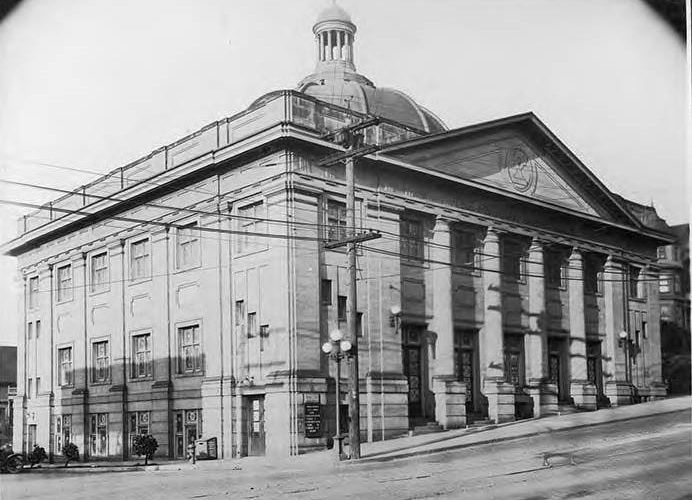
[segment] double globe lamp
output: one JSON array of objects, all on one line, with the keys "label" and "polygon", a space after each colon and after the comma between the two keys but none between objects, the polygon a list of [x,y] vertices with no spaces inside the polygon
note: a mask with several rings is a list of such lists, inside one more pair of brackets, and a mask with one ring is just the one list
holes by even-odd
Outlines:
[{"label": "double globe lamp", "polygon": [[341,406],[340,402],[341,396],[340,382],[341,376],[340,364],[342,359],[351,355],[352,343],[348,340],[343,338],[343,333],[338,329],[334,329],[329,336],[330,341],[326,342],[322,345],[322,351],[336,362],[336,434],[334,438],[336,444],[335,448],[338,454],[340,460],[344,458],[343,445],[343,436],[341,433],[340,410]]}]

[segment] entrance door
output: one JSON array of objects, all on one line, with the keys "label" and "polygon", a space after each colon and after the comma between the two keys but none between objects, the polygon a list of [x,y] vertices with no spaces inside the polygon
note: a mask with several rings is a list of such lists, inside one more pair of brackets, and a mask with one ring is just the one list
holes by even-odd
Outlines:
[{"label": "entrance door", "polygon": [[455,374],[456,379],[466,384],[466,409],[467,419],[473,420],[474,417],[479,417],[482,411],[480,404],[480,384],[477,343],[477,332],[474,330],[466,330],[464,331],[456,331],[454,340]]},{"label": "entrance door", "polygon": [[37,425],[35,424],[29,424],[28,427],[28,431],[27,444],[28,452],[31,452],[36,444],[37,429]]},{"label": "entrance door", "polygon": [[424,387],[423,352],[421,342],[421,337],[422,329],[419,327],[409,327],[402,327],[402,342],[403,370],[408,382],[408,395],[409,419],[421,419],[425,417],[424,404]]},{"label": "entrance door", "polygon": [[604,397],[603,385],[602,368],[601,343],[600,341],[587,341],[587,379],[596,386],[597,394],[597,401],[601,402]]},{"label": "entrance door", "polygon": [[181,410],[175,412],[175,454],[176,458],[186,458],[189,445],[202,436],[202,425],[201,410],[196,409],[192,410]]},{"label": "entrance door", "polygon": [[263,456],[265,452],[264,408],[264,396],[251,396],[247,398],[248,405],[247,408],[247,430],[248,456]]},{"label": "entrance door", "polygon": [[567,401],[569,397],[568,377],[566,372],[567,368],[567,364],[565,361],[565,350],[566,343],[564,338],[550,338],[548,343],[549,353],[549,381],[557,386],[559,401]]}]

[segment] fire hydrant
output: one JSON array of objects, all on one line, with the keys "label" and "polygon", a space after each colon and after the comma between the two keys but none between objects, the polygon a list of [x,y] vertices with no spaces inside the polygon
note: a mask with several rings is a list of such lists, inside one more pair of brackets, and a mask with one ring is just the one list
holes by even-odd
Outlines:
[{"label": "fire hydrant", "polygon": [[188,445],[187,450],[188,460],[192,462],[191,463],[195,464],[196,462],[196,456],[195,443],[193,442],[189,444]]}]

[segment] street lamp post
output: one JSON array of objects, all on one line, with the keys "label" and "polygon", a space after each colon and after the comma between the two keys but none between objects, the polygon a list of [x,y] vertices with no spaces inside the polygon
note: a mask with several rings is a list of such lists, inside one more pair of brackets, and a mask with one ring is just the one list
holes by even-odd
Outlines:
[{"label": "street lamp post", "polygon": [[339,329],[335,329],[329,334],[330,342],[325,342],[322,346],[322,351],[329,356],[329,358],[335,361],[336,365],[336,433],[334,437],[335,443],[335,448],[339,460],[344,459],[343,446],[343,437],[341,433],[340,410],[341,389],[340,388],[341,371],[340,364],[342,359],[351,356],[352,346],[350,341],[343,338],[343,334]]}]

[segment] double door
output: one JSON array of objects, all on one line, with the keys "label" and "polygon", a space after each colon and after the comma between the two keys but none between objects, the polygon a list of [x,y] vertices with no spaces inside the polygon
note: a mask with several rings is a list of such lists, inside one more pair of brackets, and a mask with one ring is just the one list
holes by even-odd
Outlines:
[{"label": "double door", "polygon": [[563,402],[568,401],[570,397],[569,378],[569,371],[567,339],[559,337],[551,337],[548,341],[548,376],[549,382],[557,386],[558,394],[558,401]]},{"label": "double door", "polygon": [[188,446],[196,441],[195,440],[202,437],[202,413],[200,409],[194,409],[190,410],[182,410],[176,411],[174,416],[175,422],[175,457],[183,459],[187,457]]},{"label": "double door", "polygon": [[265,450],[266,446],[265,439],[264,416],[264,395],[259,395],[255,396],[246,396],[246,409],[245,424],[246,430],[247,456],[261,456],[265,455]]},{"label": "double door", "polygon": [[480,387],[479,366],[477,342],[478,335],[476,330],[463,330],[459,331],[455,331],[454,340],[454,348],[455,378],[466,385],[466,410],[467,418],[471,420],[480,416],[482,412],[480,401]]},{"label": "double door", "polygon": [[404,326],[402,329],[402,343],[403,371],[408,383],[408,402],[409,418],[414,425],[416,421],[426,420],[434,415],[428,415],[429,411],[426,411],[426,403],[429,398],[426,393],[428,384],[427,379],[427,357],[422,340],[423,334],[423,328],[418,326]]}]

